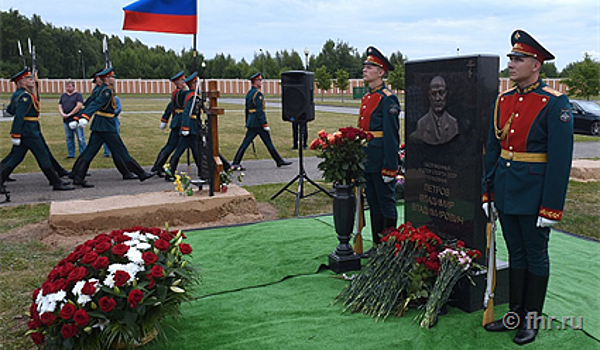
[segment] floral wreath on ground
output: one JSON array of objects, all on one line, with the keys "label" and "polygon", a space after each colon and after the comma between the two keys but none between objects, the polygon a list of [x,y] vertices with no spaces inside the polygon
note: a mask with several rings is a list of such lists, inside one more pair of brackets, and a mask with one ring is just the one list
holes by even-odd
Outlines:
[{"label": "floral wreath on ground", "polygon": [[382,243],[370,258],[364,271],[358,274],[338,296],[336,302],[341,300],[345,307],[343,311],[359,312],[384,320],[390,315],[403,316],[411,306],[416,306],[421,310],[416,318],[422,327],[427,328],[434,326],[443,307],[448,301],[451,293],[458,280],[481,267],[473,261],[481,255],[479,251],[467,248],[462,241],[443,243],[441,238],[424,226],[416,228],[409,223],[400,225],[397,229],[388,230],[386,236],[382,238]]},{"label": "floral wreath on ground", "polygon": [[121,343],[127,347],[139,343],[147,334],[164,335],[160,324],[163,317],[180,315],[179,305],[190,299],[193,286],[199,282],[198,272],[186,258],[192,251],[191,245],[182,242],[186,237],[182,232],[136,226],[129,229],[100,234],[78,246],[52,269],[42,287],[35,290],[29,312],[28,333],[35,344],[46,349],[107,349]]}]

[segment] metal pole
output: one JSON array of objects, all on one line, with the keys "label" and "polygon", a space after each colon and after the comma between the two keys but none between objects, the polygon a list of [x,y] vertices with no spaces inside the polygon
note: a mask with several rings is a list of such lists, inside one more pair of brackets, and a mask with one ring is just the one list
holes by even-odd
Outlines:
[{"label": "metal pole", "polygon": [[86,93],[86,79],[85,66],[83,53],[81,49],[77,51],[79,51],[81,59],[82,76],[83,82],[83,92]]}]

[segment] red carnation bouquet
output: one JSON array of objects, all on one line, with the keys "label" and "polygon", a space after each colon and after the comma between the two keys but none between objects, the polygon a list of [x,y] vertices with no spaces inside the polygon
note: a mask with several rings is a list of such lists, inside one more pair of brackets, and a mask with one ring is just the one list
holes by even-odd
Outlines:
[{"label": "red carnation bouquet", "polygon": [[34,291],[30,309],[29,334],[36,345],[49,349],[107,349],[118,344],[138,344],[149,335],[163,334],[160,323],[165,316],[178,315],[181,302],[191,299],[192,286],[200,281],[196,271],[186,258],[192,251],[191,245],[183,242],[185,235],[181,232],[142,227],[134,227],[129,229],[100,234],[78,246],[50,272],[42,286]]},{"label": "red carnation bouquet", "polygon": [[336,183],[340,185],[349,185],[363,176],[364,167],[364,163],[366,156],[364,149],[366,142],[374,139],[372,134],[353,127],[342,127],[335,133],[329,134],[323,130],[319,131],[317,138],[311,142],[310,149],[322,151],[316,156],[323,160],[318,164],[318,168],[323,171],[323,176],[326,181]]}]

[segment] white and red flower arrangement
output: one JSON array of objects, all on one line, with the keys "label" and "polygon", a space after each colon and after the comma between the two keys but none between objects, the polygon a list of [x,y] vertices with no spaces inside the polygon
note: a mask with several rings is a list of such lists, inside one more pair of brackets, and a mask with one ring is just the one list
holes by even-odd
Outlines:
[{"label": "white and red flower arrangement", "polygon": [[186,258],[192,251],[191,245],[182,242],[186,236],[181,232],[136,226],[129,229],[100,234],[78,246],[50,272],[42,286],[34,291],[30,309],[29,334],[35,344],[46,349],[107,349],[117,344],[133,345],[149,334],[161,333],[161,320],[166,316],[178,316],[181,302],[191,299],[191,289],[199,280],[197,272]]}]

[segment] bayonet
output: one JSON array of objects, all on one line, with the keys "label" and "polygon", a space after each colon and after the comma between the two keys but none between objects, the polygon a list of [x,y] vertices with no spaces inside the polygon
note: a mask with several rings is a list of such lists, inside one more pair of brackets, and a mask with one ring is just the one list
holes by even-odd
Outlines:
[{"label": "bayonet", "polygon": [[20,40],[17,41],[18,45],[18,49],[19,55],[21,58],[23,62],[23,67],[26,68],[26,60],[22,50],[22,46],[21,45]]},{"label": "bayonet", "polygon": [[105,58],[105,69],[112,67],[112,64],[109,57],[109,50],[107,41],[106,36],[103,39],[103,48],[102,48]]}]

